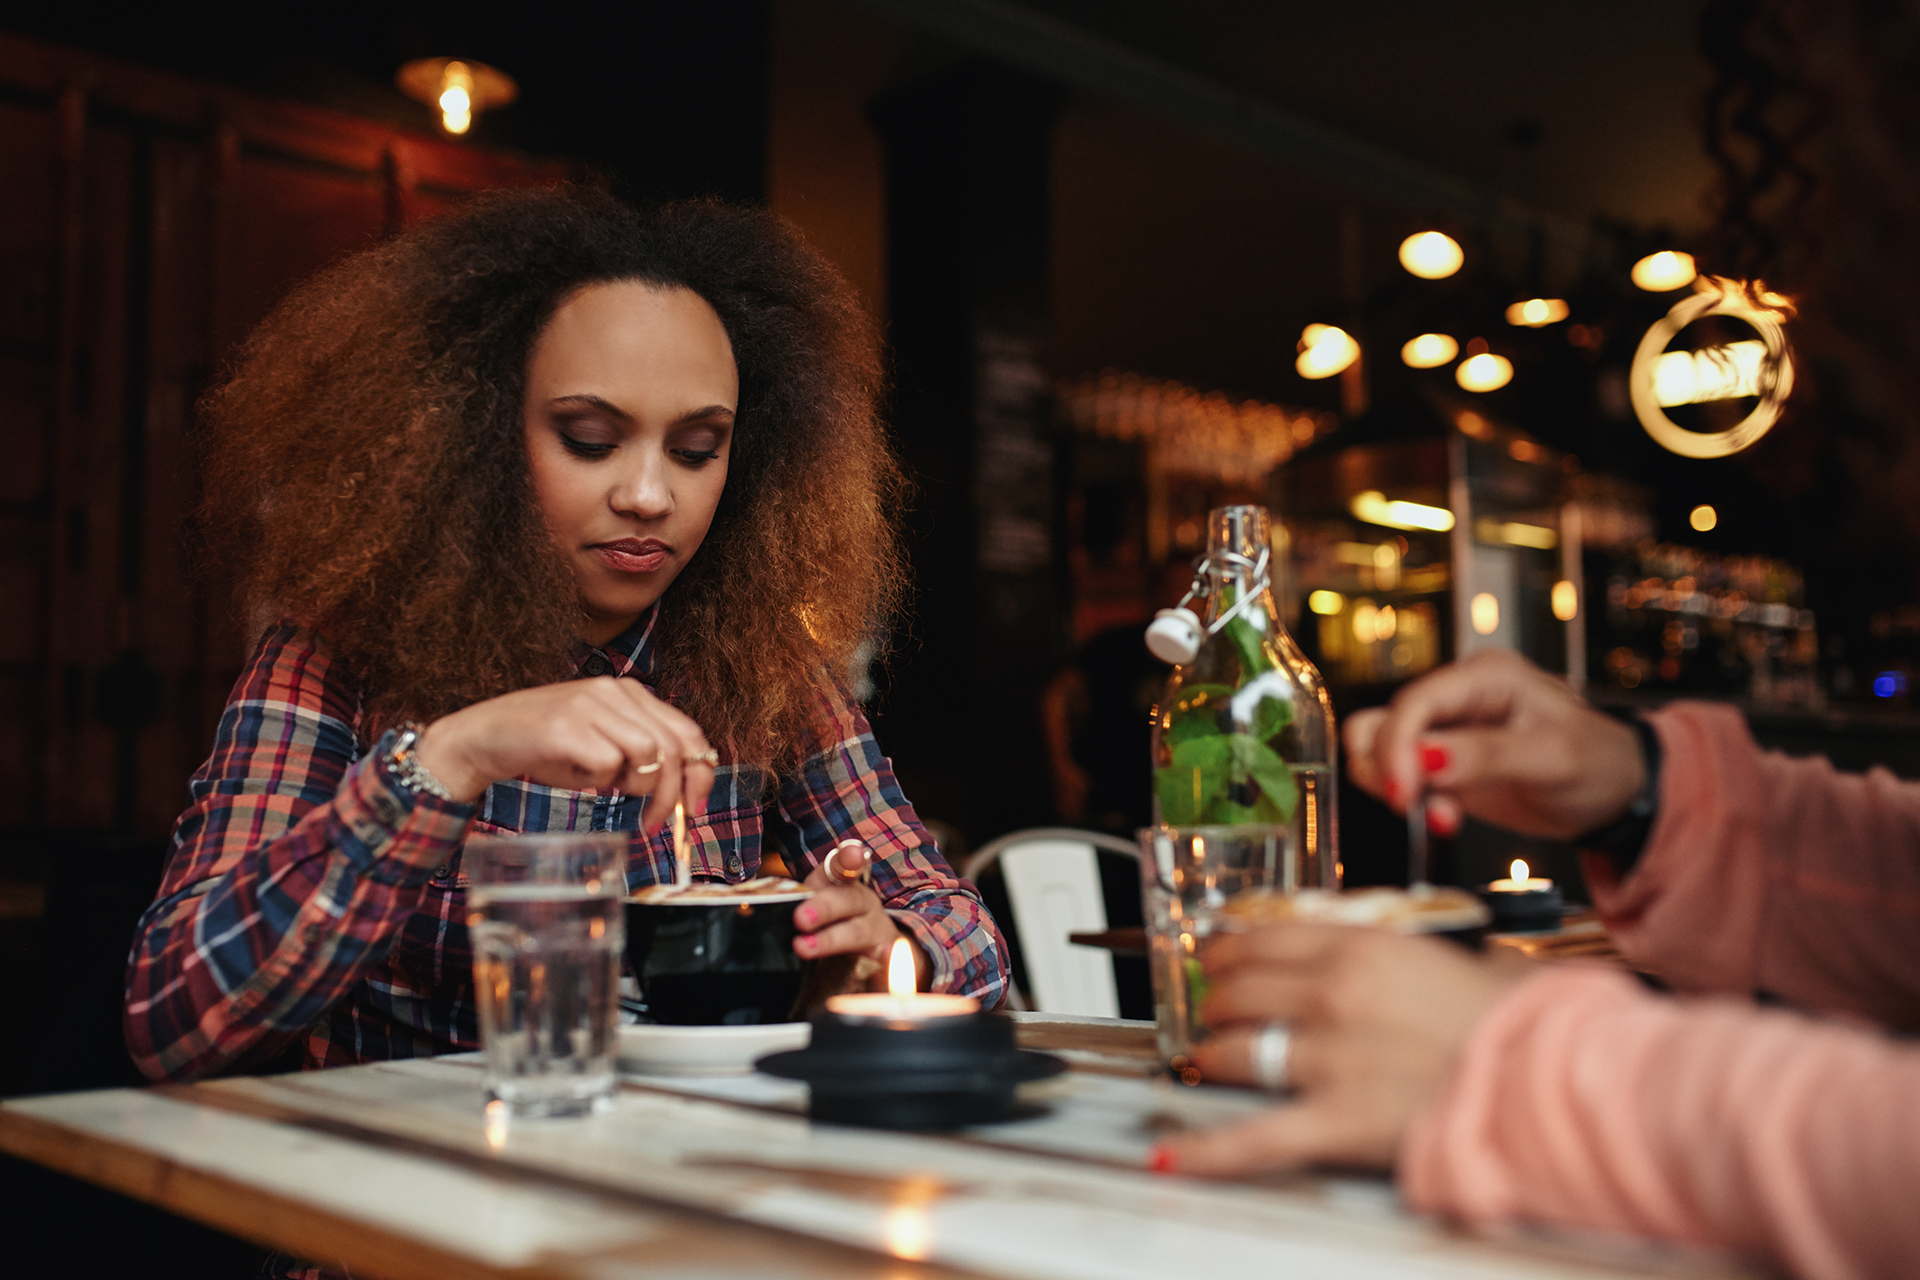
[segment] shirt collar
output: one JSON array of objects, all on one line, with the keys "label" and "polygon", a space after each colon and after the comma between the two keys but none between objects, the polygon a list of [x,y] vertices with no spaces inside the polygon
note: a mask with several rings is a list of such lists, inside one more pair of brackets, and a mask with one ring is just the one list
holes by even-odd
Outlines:
[{"label": "shirt collar", "polygon": [[603,646],[595,647],[583,643],[576,646],[575,661],[575,675],[610,674],[617,677],[632,675],[651,684],[654,676],[655,656],[652,639],[660,608],[657,601],[628,629]]}]

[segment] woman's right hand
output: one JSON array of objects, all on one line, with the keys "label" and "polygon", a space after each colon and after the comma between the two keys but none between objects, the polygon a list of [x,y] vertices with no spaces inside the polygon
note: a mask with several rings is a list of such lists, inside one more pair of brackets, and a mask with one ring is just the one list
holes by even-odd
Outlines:
[{"label": "woman's right hand", "polygon": [[1645,764],[1634,729],[1593,709],[1561,681],[1508,650],[1483,650],[1403,687],[1387,707],[1358,711],[1348,718],[1345,733],[1351,780],[1401,812],[1416,791],[1432,794],[1431,820],[1437,829],[1457,828],[1463,813],[1529,835],[1566,840],[1618,818],[1644,784]]},{"label": "woman's right hand", "polygon": [[676,801],[684,798],[689,812],[703,813],[716,770],[701,757],[710,747],[698,725],[685,714],[659,700],[635,680],[603,676],[521,690],[468,706],[428,725],[415,747],[415,758],[460,801],[477,800],[494,781],[524,776],[544,785],[577,790],[612,790],[650,797],[642,821],[642,831],[655,832],[669,819]]}]

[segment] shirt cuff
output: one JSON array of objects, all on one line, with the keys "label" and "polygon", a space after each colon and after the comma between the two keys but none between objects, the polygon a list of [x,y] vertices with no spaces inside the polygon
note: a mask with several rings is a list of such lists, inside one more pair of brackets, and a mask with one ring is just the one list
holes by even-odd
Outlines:
[{"label": "shirt cuff", "polygon": [[384,763],[395,735],[390,731],[344,776],[337,791],[335,809],[340,828],[337,846],[363,871],[379,882],[408,885],[426,882],[443,865],[464,836],[477,805],[412,791]]}]

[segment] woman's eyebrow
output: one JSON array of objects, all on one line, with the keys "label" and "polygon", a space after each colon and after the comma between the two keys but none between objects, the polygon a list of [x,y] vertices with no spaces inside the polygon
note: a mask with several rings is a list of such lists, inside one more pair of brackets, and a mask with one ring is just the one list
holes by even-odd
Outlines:
[{"label": "woman's eyebrow", "polygon": [[631,421],[631,415],[616,405],[600,396],[589,394],[572,394],[556,397],[548,402],[550,408],[570,408],[595,409],[625,421]]},{"label": "woman's eyebrow", "polygon": [[681,415],[676,421],[676,425],[690,423],[711,418],[723,418],[730,422],[735,418],[735,410],[725,405],[713,404]]}]

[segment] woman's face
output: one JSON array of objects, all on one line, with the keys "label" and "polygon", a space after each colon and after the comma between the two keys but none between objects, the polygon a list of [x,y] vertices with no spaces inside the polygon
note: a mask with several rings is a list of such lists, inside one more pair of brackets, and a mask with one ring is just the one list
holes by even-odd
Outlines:
[{"label": "woman's face", "polygon": [[709,303],[688,289],[620,281],[583,287],[560,306],[536,341],[528,366],[524,410],[526,442],[534,488],[545,517],[573,568],[590,620],[583,639],[598,646],[616,637],[654,603],[690,561],[708,531],[726,479],[739,380],[728,335]]}]

